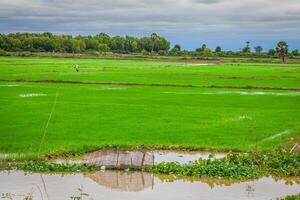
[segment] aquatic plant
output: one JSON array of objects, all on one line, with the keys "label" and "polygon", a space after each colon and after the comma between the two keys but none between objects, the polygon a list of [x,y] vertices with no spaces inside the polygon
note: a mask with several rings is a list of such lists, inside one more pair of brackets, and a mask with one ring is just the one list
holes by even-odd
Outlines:
[{"label": "aquatic plant", "polygon": [[78,164],[62,163],[64,164],[55,163],[51,162],[47,162],[43,161],[45,162],[31,162],[19,163],[14,165],[17,169],[21,169],[25,171],[40,172],[81,172],[94,171],[98,170],[98,167],[92,165]]},{"label": "aquatic plant", "polygon": [[300,200],[300,192],[298,195],[294,195],[288,196],[280,200]]},{"label": "aquatic plant", "polygon": [[200,159],[196,161],[185,164],[180,164],[175,162],[167,163],[161,163],[156,165],[152,168],[147,170],[156,173],[163,173],[178,176],[186,176],[209,177],[222,177],[238,179],[253,178],[265,175],[290,176],[300,176],[300,154],[290,154],[283,152],[266,152],[262,153],[253,153],[242,155],[234,154],[230,154],[226,157],[221,159],[216,159],[210,156],[208,160]]}]

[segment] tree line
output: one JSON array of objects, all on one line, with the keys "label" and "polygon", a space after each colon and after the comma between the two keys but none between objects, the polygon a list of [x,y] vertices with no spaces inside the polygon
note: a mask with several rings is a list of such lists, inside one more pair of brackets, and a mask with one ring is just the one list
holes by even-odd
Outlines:
[{"label": "tree line", "polygon": [[106,52],[128,53],[132,53],[145,51],[149,52],[168,51],[170,48],[170,42],[165,39],[165,38],[154,33],[147,37],[143,37],[139,38],[130,36],[121,37],[123,36],[114,36],[112,37],[107,34],[103,33],[98,34],[94,36],[83,36],[79,35],[74,37],[70,35],[55,35],[46,31],[45,33],[22,33],[0,34],[0,49],[7,51],[13,51],[48,52],[55,52],[78,53],[93,51]]},{"label": "tree line", "polygon": [[263,52],[263,47],[259,45],[252,48],[254,49],[254,52],[253,52],[249,41],[247,41],[244,47],[240,48],[240,51],[235,52],[229,51],[222,51],[222,48],[219,46],[216,47],[214,51],[213,51],[204,44],[199,48],[197,48],[194,52],[192,51],[181,51],[181,46],[177,43],[169,52],[178,55],[187,55],[209,57],[278,57],[283,61],[281,62],[285,62],[287,57],[289,57],[300,56],[299,50],[295,49],[291,51],[289,51],[289,47],[286,41],[280,41],[278,42],[276,47],[274,48],[269,49],[267,52]]},{"label": "tree line", "polygon": [[205,44],[193,51],[182,50],[180,45],[176,44],[173,48],[170,48],[170,42],[165,38],[153,32],[149,37],[117,36],[112,36],[102,33],[92,36],[84,36],[80,35],[76,36],[66,35],[56,35],[49,32],[44,33],[22,33],[0,34],[0,50],[4,51],[15,52],[29,51],[30,52],[52,52],[75,53],[113,52],[114,53],[132,53],[155,54],[169,56],[192,56],[213,57],[217,56],[224,57],[243,57],[241,56],[250,57],[279,57],[284,61],[287,56],[299,56],[299,50],[294,50],[289,53],[288,44],[284,41],[278,42],[277,46],[263,53],[263,47],[259,45],[252,48],[248,40],[243,48],[236,52],[228,51],[223,51],[219,45],[213,51]]}]

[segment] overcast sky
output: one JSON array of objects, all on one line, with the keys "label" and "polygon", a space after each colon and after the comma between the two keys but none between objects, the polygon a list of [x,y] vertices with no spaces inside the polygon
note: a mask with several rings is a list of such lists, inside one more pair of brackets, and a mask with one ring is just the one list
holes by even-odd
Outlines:
[{"label": "overcast sky", "polygon": [[179,43],[185,49],[194,49],[204,43],[213,48],[218,45],[222,46],[225,50],[237,50],[244,45],[245,41],[250,40],[253,46],[258,45],[262,45],[266,50],[274,46],[278,40],[285,40],[289,42],[291,49],[297,48],[300,49],[300,0],[0,0],[0,33],[21,32],[50,32],[76,35],[81,34],[95,34],[101,32],[105,32],[114,35],[132,35],[141,36],[156,32],[170,40],[172,44]]}]

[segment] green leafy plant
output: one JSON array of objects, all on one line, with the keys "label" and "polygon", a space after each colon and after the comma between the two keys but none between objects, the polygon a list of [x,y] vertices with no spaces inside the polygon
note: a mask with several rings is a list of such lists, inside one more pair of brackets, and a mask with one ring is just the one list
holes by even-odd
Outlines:
[{"label": "green leafy plant", "polygon": [[300,200],[300,192],[298,195],[294,195],[288,196],[280,200]]},{"label": "green leafy plant", "polygon": [[243,155],[234,154],[230,154],[226,157],[222,159],[216,159],[210,156],[208,160],[200,159],[196,161],[181,165],[181,164],[175,162],[167,163],[161,163],[156,165],[151,169],[148,170],[155,173],[163,173],[178,176],[186,176],[209,177],[219,177],[239,179],[251,178],[255,178],[264,175],[291,176],[300,176],[300,154],[290,154],[283,152],[265,152],[263,153],[251,153]]}]

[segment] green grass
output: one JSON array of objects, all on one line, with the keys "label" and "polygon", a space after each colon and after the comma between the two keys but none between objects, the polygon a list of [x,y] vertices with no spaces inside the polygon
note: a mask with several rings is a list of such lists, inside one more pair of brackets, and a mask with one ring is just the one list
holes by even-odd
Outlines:
[{"label": "green grass", "polygon": [[[281,144],[287,138],[298,135],[300,131],[300,93],[295,91],[223,89],[183,87],[90,85],[72,84],[9,82],[1,81],[0,86],[0,153],[37,153],[57,92],[57,102],[42,145],[41,153],[56,153],[70,151],[83,151],[108,146],[116,146],[133,147],[137,146],[160,147],[186,147],[241,150],[266,149],[271,149]],[[56,58],[34,58],[0,57],[0,80],[9,80],[23,79],[32,80],[61,80],[89,82],[106,82],[160,84],[177,84],[203,86],[215,85],[224,86],[253,86],[287,88],[300,88],[300,65],[292,64],[287,65],[277,64],[243,64],[235,66],[229,64],[205,66],[190,66],[185,63],[144,61]],[[22,98],[21,94],[43,94],[46,96],[38,96]],[[81,67],[77,74],[72,67],[77,62]]]},{"label": "green grass", "polygon": [[[11,80],[19,79],[42,80],[48,79],[55,80],[72,80],[88,82],[92,81],[103,82],[118,82],[141,83],[178,84],[189,84],[201,86],[213,85],[238,86],[254,86],[277,87],[300,88],[300,64],[261,64],[249,63],[237,65],[226,64],[222,65],[200,66],[191,66],[191,63],[162,62],[146,61],[114,60],[91,59],[83,58],[68,59],[64,58],[18,58],[2,57],[0,60],[0,68],[1,70],[0,79]],[[71,67],[78,63],[81,66],[80,73],[76,73],[74,69]]]}]

